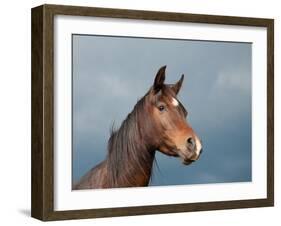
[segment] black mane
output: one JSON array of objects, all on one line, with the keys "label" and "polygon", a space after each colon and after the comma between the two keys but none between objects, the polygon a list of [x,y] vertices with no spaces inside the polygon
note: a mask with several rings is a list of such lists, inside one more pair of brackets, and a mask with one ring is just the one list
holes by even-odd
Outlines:
[{"label": "black mane", "polygon": [[134,184],[136,179],[133,172],[142,172],[142,175],[146,177],[150,177],[151,171],[151,167],[153,163],[155,152],[150,150],[151,148],[146,145],[144,138],[145,134],[141,127],[143,128],[146,122],[147,118],[144,116],[146,115],[145,108],[145,96],[138,101],[133,110],[122,123],[119,129],[117,130],[112,129],[110,138],[108,142],[108,155],[107,160],[109,164],[108,165],[109,180],[113,188],[121,184],[117,182],[126,180],[126,184]]}]

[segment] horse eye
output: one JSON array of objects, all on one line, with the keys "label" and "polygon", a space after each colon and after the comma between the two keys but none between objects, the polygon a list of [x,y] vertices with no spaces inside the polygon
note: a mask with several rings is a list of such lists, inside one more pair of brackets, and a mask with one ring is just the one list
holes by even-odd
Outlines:
[{"label": "horse eye", "polygon": [[162,105],[161,105],[158,107],[159,111],[164,111],[165,107]]}]

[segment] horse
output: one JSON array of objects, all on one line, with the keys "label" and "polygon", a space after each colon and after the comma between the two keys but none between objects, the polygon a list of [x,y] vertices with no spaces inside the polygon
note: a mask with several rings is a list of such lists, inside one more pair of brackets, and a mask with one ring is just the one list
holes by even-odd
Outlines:
[{"label": "horse", "polygon": [[186,120],[188,113],[182,103],[177,99],[177,95],[181,89],[184,78],[184,74],[175,84],[164,84],[165,76],[166,66],[162,66],[158,71],[155,77],[153,85],[148,91],[136,104],[131,112],[122,123],[118,130],[112,129],[110,138],[109,138],[107,147],[108,151],[105,160],[100,163],[85,174],[79,182],[74,187],[74,189],[122,188],[123,187],[133,187],[148,186],[150,179],[156,150],[166,155],[180,158],[183,164],[188,165],[197,160],[202,152],[202,145],[200,140],[190,125]]}]

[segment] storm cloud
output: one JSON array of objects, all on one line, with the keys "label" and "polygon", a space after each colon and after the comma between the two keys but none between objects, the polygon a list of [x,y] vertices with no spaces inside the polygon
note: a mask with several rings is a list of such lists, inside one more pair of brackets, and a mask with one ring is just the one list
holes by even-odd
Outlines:
[{"label": "storm cloud", "polygon": [[251,43],[241,43],[159,39],[73,35],[73,170],[73,178],[76,182],[87,171],[105,158],[107,142],[112,124],[118,127],[139,99],[145,94],[152,84],[157,71],[162,65],[167,65],[166,74],[166,83],[174,83],[179,79],[181,74],[185,74],[185,80],[178,98],[189,111],[188,120],[203,142],[204,152],[198,161],[188,166],[182,165],[179,159],[157,153],[152,178],[151,185],[168,185],[206,183],[239,182],[251,180]]}]

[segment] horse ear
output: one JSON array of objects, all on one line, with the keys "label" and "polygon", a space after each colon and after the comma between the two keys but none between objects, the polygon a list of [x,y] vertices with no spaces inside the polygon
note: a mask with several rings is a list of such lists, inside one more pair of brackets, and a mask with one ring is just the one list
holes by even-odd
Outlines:
[{"label": "horse ear", "polygon": [[172,86],[172,88],[176,95],[178,94],[181,88],[184,78],[184,74],[183,73],[180,79],[177,83]]},{"label": "horse ear", "polygon": [[165,79],[165,75],[166,65],[162,67],[161,67],[157,73],[154,81],[153,89],[155,93],[156,93],[162,89]]}]

